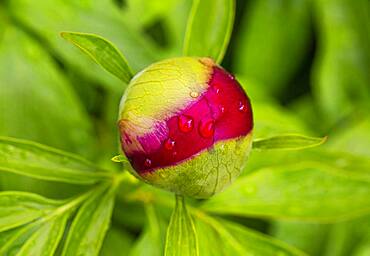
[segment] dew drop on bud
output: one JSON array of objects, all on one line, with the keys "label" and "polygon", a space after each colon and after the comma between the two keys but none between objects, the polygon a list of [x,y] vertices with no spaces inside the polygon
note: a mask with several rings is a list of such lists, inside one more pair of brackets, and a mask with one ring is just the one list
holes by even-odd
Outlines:
[{"label": "dew drop on bud", "polygon": [[172,150],[175,146],[175,141],[170,138],[169,138],[165,140],[164,145],[165,149],[170,150]]},{"label": "dew drop on bud", "polygon": [[148,158],[146,158],[144,163],[145,167],[150,167],[152,165],[152,161]]},{"label": "dew drop on bud", "polygon": [[219,110],[221,114],[225,113],[226,110],[224,106],[223,105],[219,105]]},{"label": "dew drop on bud", "polygon": [[191,97],[193,98],[197,98],[199,95],[199,93],[194,91],[193,90],[190,94]]},{"label": "dew drop on bud", "polygon": [[229,73],[226,75],[228,75],[229,79],[234,80],[235,78],[235,76]]},{"label": "dew drop on bud", "polygon": [[221,90],[219,85],[215,84],[213,87],[214,90],[216,94],[219,94]]},{"label": "dew drop on bud", "polygon": [[240,101],[239,104],[239,108],[238,106],[239,111],[243,112],[247,112],[247,108],[246,104]]},{"label": "dew drop on bud", "polygon": [[180,131],[185,132],[185,133],[189,132],[193,129],[194,123],[193,119],[191,117],[184,115],[180,115],[178,119],[178,124]]},{"label": "dew drop on bud", "polygon": [[212,137],[214,133],[215,125],[214,120],[212,119],[205,119],[207,120],[202,120],[199,125],[199,132],[202,137],[207,138]]}]

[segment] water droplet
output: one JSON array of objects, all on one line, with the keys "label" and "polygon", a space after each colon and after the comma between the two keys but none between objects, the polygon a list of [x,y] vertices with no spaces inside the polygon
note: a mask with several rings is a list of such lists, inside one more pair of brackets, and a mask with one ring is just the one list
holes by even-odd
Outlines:
[{"label": "water droplet", "polygon": [[225,113],[226,110],[224,106],[223,105],[219,105],[219,109],[221,114]]},{"label": "water droplet", "polygon": [[173,157],[176,157],[177,156],[177,152],[175,150],[172,154]]},{"label": "water droplet", "polygon": [[232,80],[235,80],[235,76],[229,73],[227,73],[228,77]]},{"label": "water droplet", "polygon": [[247,112],[248,109],[247,108],[246,104],[240,101],[239,104],[239,108],[238,109],[242,112]]},{"label": "water droplet", "polygon": [[202,120],[199,125],[199,132],[202,137],[207,138],[212,137],[214,133],[215,125],[214,120],[212,119],[208,119],[206,120]]},{"label": "water droplet", "polygon": [[152,161],[148,158],[146,158],[144,164],[145,167],[150,167],[152,165]]},{"label": "water droplet", "polygon": [[194,120],[190,117],[185,115],[180,115],[178,119],[178,124],[179,128],[181,131],[186,133],[191,131],[193,128],[194,124]]},{"label": "water droplet", "polygon": [[175,141],[170,138],[169,138],[165,140],[164,145],[165,149],[170,150],[172,150],[175,146]]},{"label": "water droplet", "polygon": [[197,98],[199,95],[199,93],[194,91],[193,90],[190,94],[191,97],[193,98]]},{"label": "water droplet", "polygon": [[213,86],[213,88],[216,94],[219,94],[221,91],[220,85],[216,84]]}]

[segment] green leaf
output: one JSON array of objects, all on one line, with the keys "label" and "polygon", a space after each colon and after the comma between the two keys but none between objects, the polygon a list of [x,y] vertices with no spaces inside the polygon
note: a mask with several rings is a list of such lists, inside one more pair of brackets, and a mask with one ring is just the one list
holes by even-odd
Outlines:
[{"label": "green leaf", "polygon": [[364,115],[364,118],[360,116],[356,116],[359,120],[352,120],[346,124],[346,129],[338,129],[330,135],[330,139],[327,144],[328,147],[335,149],[340,149],[341,151],[345,151],[353,154],[366,156],[370,159],[370,138],[369,134],[370,128],[370,112]]},{"label": "green leaf", "polygon": [[[314,95],[321,110],[324,121],[330,125],[336,124],[348,115],[352,113],[357,117],[359,111],[370,108],[370,78],[369,74],[370,56],[370,50],[369,43],[370,39],[369,12],[368,14],[369,5],[368,1],[364,0],[355,1],[319,0],[313,1],[315,14],[317,18],[317,50],[315,60],[312,71],[312,90]],[[341,35],[346,35],[346,39],[342,39]],[[336,13],[341,13],[341,15],[336,15]]]},{"label": "green leaf", "polygon": [[292,256],[305,255],[304,253],[288,245],[273,238],[247,228],[241,225],[223,220],[210,217],[199,212],[197,215],[196,227],[198,231],[200,251],[200,255],[205,256],[232,256],[236,255],[245,256],[259,255],[270,256],[281,255]]},{"label": "green leaf", "polygon": [[328,233],[330,225],[303,222],[283,221],[275,221],[271,226],[270,230],[270,234],[276,238],[298,248],[303,251],[311,255],[322,255],[322,249],[326,246]]},{"label": "green leaf", "polygon": [[[80,31],[98,34],[116,43],[117,47],[123,52],[134,71],[139,71],[157,60],[161,59],[160,49],[154,46],[153,42],[141,32],[129,24],[121,9],[112,1],[95,1],[90,0],[86,1],[44,0],[34,9],[34,0],[17,0],[10,1],[8,11],[20,22],[25,25],[42,39],[46,44],[66,66],[67,70],[84,77],[107,89],[114,90],[121,94],[124,87],[122,82],[101,69],[100,67],[90,60],[88,56],[79,54],[78,49],[66,43],[57,36],[58,32],[63,31]],[[83,90],[89,90],[90,87],[85,88],[82,84],[75,84]],[[57,13],[57,15],[45,15],[45,13]]]},{"label": "green leaf", "polygon": [[145,225],[144,229],[138,240],[136,242],[129,254],[131,256],[162,256],[164,250],[163,245],[165,240],[166,230],[166,225],[161,217],[156,210],[153,204],[147,202],[145,205],[145,210],[147,218],[147,225]]},{"label": "green leaf", "polygon": [[78,211],[76,216],[73,221],[64,247],[62,255],[98,255],[100,249],[109,226],[114,203],[116,186],[114,184],[109,190],[107,186],[102,186],[95,190],[93,194],[85,201]]},{"label": "green leaf", "polygon": [[370,243],[368,240],[367,244],[362,245],[361,247],[356,250],[355,254],[352,255],[355,256],[366,256],[370,254]]},{"label": "green leaf", "polygon": [[130,251],[133,242],[133,238],[131,234],[124,230],[118,227],[113,227],[108,230],[108,231],[103,243],[102,248],[99,255],[102,256],[110,256],[114,255],[119,256],[127,256],[127,252]]},{"label": "green leaf", "polygon": [[78,47],[89,56],[97,63],[101,65],[106,70],[120,79],[125,83],[129,83],[133,75],[131,69],[128,65],[127,61],[119,51],[112,43],[105,39],[97,35],[84,33],[68,32],[62,32],[61,36]]},{"label": "green leaf", "polygon": [[[253,101],[253,114],[255,121],[254,127],[253,136],[259,138],[267,137],[271,137],[277,134],[292,134],[296,133],[305,134],[310,134],[311,132],[299,118],[286,108],[279,105],[269,98],[259,101]],[[248,94],[248,88],[253,87],[247,83],[242,85]],[[252,86],[258,86],[257,84]]]},{"label": "green leaf", "polygon": [[31,255],[46,256],[53,255],[57,247],[59,242],[62,238],[66,223],[68,219],[69,215],[65,214],[51,221],[44,224],[35,232],[29,238],[22,246],[16,256],[27,256]]},{"label": "green leaf", "polygon": [[144,230],[143,232],[135,243],[129,254],[131,256],[158,256],[163,255],[163,251],[159,250],[156,245],[151,239],[151,236],[149,230]]},{"label": "green leaf", "polygon": [[309,137],[301,135],[281,135],[267,138],[255,139],[253,142],[253,148],[260,150],[297,150],[309,148],[318,146],[322,144],[326,141],[327,137],[321,138],[313,137]]},{"label": "green leaf", "polygon": [[32,193],[12,191],[5,191],[0,193],[0,232],[19,226],[45,216],[49,212],[54,209],[61,204],[61,201],[50,200]]},{"label": "green leaf", "polygon": [[[71,214],[76,208],[80,207],[71,227],[68,231],[67,241],[64,249],[71,253],[70,255],[83,254],[87,253],[97,255],[109,223],[114,200],[114,192],[120,182],[119,177],[112,183],[104,183],[99,185],[76,197],[63,201],[55,201],[43,198],[35,194],[16,192],[2,192],[14,201],[13,205],[5,200],[0,201],[4,205],[5,214],[12,214],[10,210],[15,211],[16,217],[19,215],[16,211],[22,211],[26,206],[40,209],[41,214],[30,219],[26,219],[28,223],[17,227],[0,232],[0,255],[53,255],[63,235],[68,220]],[[49,204],[56,207],[47,208],[40,203]],[[81,251],[73,251],[73,245]],[[27,205],[24,201],[28,200]]]},{"label": "green leaf", "polygon": [[370,180],[370,158],[356,156],[346,153],[326,150],[323,148],[308,149],[304,151],[292,151],[288,152],[282,151],[253,151],[247,165],[246,174],[250,172],[265,168],[277,168],[299,164],[306,163],[319,169],[323,166],[323,168],[336,169],[339,171],[349,172],[351,176],[355,176],[360,179]]},{"label": "green leaf", "polygon": [[[53,255],[53,252],[56,248],[61,238],[68,219],[72,211],[91,195],[94,190],[94,188],[81,195],[66,201],[63,203],[44,198],[35,194],[20,192],[3,192],[6,193],[13,194],[12,197],[14,201],[13,207],[8,202],[8,207],[5,207],[5,213],[9,212],[7,209],[18,208],[22,210],[26,204],[22,201],[28,200],[28,206],[39,207],[42,214],[32,222],[26,224],[0,233],[0,255],[13,255],[19,252],[20,250],[23,251],[23,255]],[[39,205],[41,201],[43,204],[47,203],[57,206],[49,209],[44,209]],[[18,197],[22,200],[17,200]]]},{"label": "green leaf", "polygon": [[68,81],[48,53],[38,43],[17,27],[11,26],[6,26],[5,32],[0,42],[0,136],[16,137],[35,141],[68,151],[86,155],[90,155],[93,147],[92,127],[87,114]]},{"label": "green leaf", "polygon": [[31,255],[52,255],[56,249],[60,240],[61,240],[67,221],[69,217],[69,212],[61,211],[45,216],[36,221],[17,228],[0,233],[0,255],[22,255],[26,256]]},{"label": "green leaf", "polygon": [[363,245],[360,244],[365,244],[370,242],[370,215],[365,215],[360,218],[357,218],[350,221],[342,222],[331,225],[324,244],[325,252],[324,256],[331,256],[342,255],[344,256],[349,255],[354,256],[358,254],[354,253]]},{"label": "green leaf", "polygon": [[125,18],[129,19],[133,26],[137,26],[142,28],[149,27],[159,19],[161,18],[165,18],[169,15],[171,11],[175,11],[174,10],[181,1],[175,0],[151,1],[141,0],[128,0],[126,8],[125,7],[123,11]]},{"label": "green leaf", "polygon": [[111,160],[114,162],[120,163],[121,162],[128,163],[128,158],[127,160],[126,156],[122,155],[116,155],[118,156],[114,156]]},{"label": "green leaf", "polygon": [[334,166],[327,165],[314,162],[300,162],[302,163],[286,164],[282,166],[266,167],[240,178],[229,188],[222,193],[215,196],[206,202],[203,206],[205,210],[221,214],[230,214],[244,216],[255,216],[279,219],[291,219],[304,221],[327,222],[332,222],[363,215],[370,212],[370,180],[368,174],[363,175]]},{"label": "green leaf", "polygon": [[[90,157],[96,149],[94,142],[95,138],[92,131],[92,126],[87,113],[65,75],[66,73],[57,65],[55,60],[43,46],[18,27],[11,25],[5,27],[4,33],[0,40],[0,136],[15,137],[39,142],[60,149]],[[63,197],[70,196],[81,187],[68,184],[47,182],[0,171],[0,190],[25,190],[39,193],[51,197]],[[10,15],[8,8],[6,13]]]},{"label": "green leaf", "polygon": [[355,256],[366,256],[370,254],[370,237],[367,237],[356,249],[352,255]]},{"label": "green leaf", "polygon": [[[290,1],[258,0],[246,2],[245,10],[248,11],[242,15],[235,40],[234,56],[232,56],[234,71],[244,75],[261,85],[261,89],[268,93],[284,97],[289,93],[284,90],[299,70],[307,55],[311,40],[311,29],[312,23],[311,12],[311,0]],[[300,85],[295,83],[297,89]]]},{"label": "green leaf", "polygon": [[[25,225],[17,228],[0,233],[0,255],[8,255],[8,254],[13,255],[20,250],[23,245],[32,235],[35,232],[42,226],[40,222],[36,222],[29,225]],[[14,253],[10,254],[10,252]]]},{"label": "green leaf", "polygon": [[217,63],[221,63],[226,51],[230,38],[234,20],[235,4],[233,0],[194,0],[188,21],[185,37],[184,48],[184,55],[189,56],[212,57]]},{"label": "green leaf", "polygon": [[191,217],[187,211],[185,201],[183,196],[176,195],[176,202],[173,214],[172,214],[169,225],[167,230],[167,234],[165,250],[165,255],[169,256],[178,255],[188,255],[190,256],[195,255],[199,255],[198,245],[196,231]]},{"label": "green leaf", "polygon": [[58,181],[75,184],[92,184],[111,177],[111,175],[101,170],[90,162],[72,154],[48,147],[37,143],[13,138],[0,137],[0,171],[3,171],[15,173],[39,179],[53,181]]}]

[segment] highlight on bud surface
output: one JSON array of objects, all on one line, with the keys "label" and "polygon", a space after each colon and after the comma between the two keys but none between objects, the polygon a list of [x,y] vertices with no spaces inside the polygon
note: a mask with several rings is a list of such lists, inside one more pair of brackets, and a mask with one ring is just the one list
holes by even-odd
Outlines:
[{"label": "highlight on bud surface", "polygon": [[251,148],[253,123],[252,111],[249,99],[235,78],[208,58],[182,57],[165,60],[151,65],[136,75],[130,82],[126,91],[121,100],[118,123],[120,132],[122,149],[130,162],[133,174],[148,183],[180,194],[200,198],[206,198],[220,191],[232,182],[239,175],[245,164]]}]

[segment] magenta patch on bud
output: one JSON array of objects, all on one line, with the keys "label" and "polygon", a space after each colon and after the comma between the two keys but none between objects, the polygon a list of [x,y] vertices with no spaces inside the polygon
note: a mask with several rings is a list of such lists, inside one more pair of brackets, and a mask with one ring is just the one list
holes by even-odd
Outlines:
[{"label": "magenta patch on bud", "polygon": [[155,132],[156,133],[149,133],[143,136],[137,138],[145,152],[151,152],[153,148],[154,149],[159,148],[163,142],[167,137],[168,131],[167,127],[163,124],[161,123],[157,123],[154,128]]},{"label": "magenta patch on bud", "polygon": [[[215,65],[209,84],[209,88],[186,108],[166,121],[167,128],[162,127],[151,134],[146,135],[145,138],[139,140],[146,152],[135,152],[127,156],[135,170],[141,175],[159,168],[165,167],[177,164],[189,158],[206,149],[211,148],[214,143],[218,141],[236,138],[248,135],[253,127],[252,109],[248,97],[233,76]],[[158,141],[158,138],[163,138],[165,130],[167,135],[162,141]],[[124,134],[122,139],[126,139]]]}]

